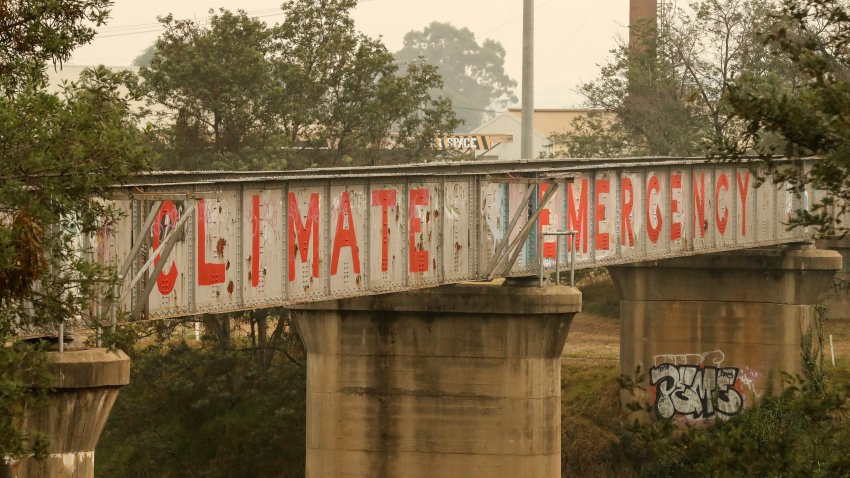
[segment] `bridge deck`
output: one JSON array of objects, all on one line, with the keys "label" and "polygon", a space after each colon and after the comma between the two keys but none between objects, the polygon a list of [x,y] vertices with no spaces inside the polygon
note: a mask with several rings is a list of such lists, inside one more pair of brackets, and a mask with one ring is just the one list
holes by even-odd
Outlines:
[{"label": "bridge deck", "polygon": [[[747,165],[692,159],[635,159],[608,161],[540,160],[504,162],[472,162],[284,172],[161,173],[139,176],[133,183],[115,189],[109,200],[128,215],[95,239],[97,261],[115,264],[125,276],[122,307],[152,318],[212,313],[403,290],[499,276],[537,275],[541,251],[546,269],[555,268],[556,240],[563,240],[559,259],[563,265],[575,245],[576,269],[809,240],[807,230],[787,231],[783,224],[794,210],[807,207],[812,191],[798,197],[784,186],[766,183],[758,187]],[[540,234],[567,230],[576,231],[575,240]]]}]

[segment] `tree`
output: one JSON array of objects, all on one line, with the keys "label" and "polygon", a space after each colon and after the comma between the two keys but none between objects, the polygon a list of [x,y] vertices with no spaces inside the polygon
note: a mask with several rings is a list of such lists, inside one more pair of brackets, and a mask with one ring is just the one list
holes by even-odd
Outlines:
[{"label": "tree", "polygon": [[269,169],[290,166],[337,165],[344,161],[374,162],[388,149],[402,150],[409,160],[426,154],[431,141],[427,134],[451,131],[457,124],[447,102],[422,93],[440,86],[440,79],[433,67],[413,63],[402,74],[381,42],[356,31],[349,11],[356,5],[356,0],[292,0],[284,3],[285,22],[270,27],[242,12],[232,13],[224,10],[212,15],[208,27],[167,17],[161,20],[167,29],[158,41],[150,67],[140,69],[150,101],[165,106],[173,121],[164,121],[163,135],[174,147],[167,150],[168,166]]},{"label": "tree", "polygon": [[156,46],[155,43],[145,48],[137,57],[133,60],[132,65],[138,67],[149,67],[151,63],[156,50]]},{"label": "tree", "polygon": [[580,87],[588,106],[601,111],[575,120],[572,132],[555,135],[552,140],[566,147],[571,155],[579,157],[665,155],[689,156],[706,154],[714,148],[738,137],[744,125],[732,115],[725,91],[733,77],[747,72],[757,76],[769,71],[787,71],[780,60],[769,55],[759,39],[758,32],[764,29],[772,7],[769,0],[697,0],[685,7],[668,9],[658,25],[634,25],[630,34],[639,38],[634,50],[623,44],[611,52],[614,58],[602,67],[599,78]]},{"label": "tree", "polygon": [[[105,429],[98,448],[96,475],[131,478],[192,476],[212,478],[265,477],[304,477],[306,449],[306,369],[286,359],[277,361],[264,370],[241,348],[225,350],[208,343],[196,344],[174,343],[173,337],[169,346],[153,345],[132,352],[134,380],[121,393]],[[302,361],[305,355],[301,350],[297,355]]]},{"label": "tree", "polygon": [[[119,92],[120,78],[102,68],[85,73],[79,82],[67,84],[60,95],[43,92],[45,61],[60,64],[67,59],[74,47],[92,40],[95,26],[105,21],[109,2],[105,0],[6,2],[0,6],[0,173],[0,344],[14,342],[23,330],[74,318],[100,320],[88,313],[88,306],[97,288],[111,280],[110,270],[94,263],[89,248],[75,240],[107,228],[116,215],[105,203],[92,199],[104,194],[107,188],[146,166],[149,156],[144,133],[136,128],[125,98]],[[8,459],[45,451],[43,441],[14,428],[13,420],[21,415],[25,400],[29,407],[40,393],[31,384],[43,385],[46,377],[42,353],[21,345],[0,347],[0,454]]]},{"label": "tree", "polygon": [[145,81],[143,86],[151,102],[166,107],[158,114],[166,124],[162,131],[166,144],[163,166],[190,169],[220,168],[227,163],[251,164],[256,157],[253,152],[267,146],[274,138],[276,130],[270,105],[271,88],[270,66],[266,59],[271,47],[271,35],[263,21],[250,18],[242,11],[234,13],[222,9],[219,14],[212,14],[207,28],[191,20],[176,20],[170,15],[160,19],[166,30],[156,42],[150,66],[141,68],[140,75]]},{"label": "tree", "polygon": [[800,194],[808,185],[828,194],[813,204],[811,210],[799,209],[791,225],[816,225],[822,234],[847,233],[848,224],[842,216],[846,213],[850,194],[850,114],[850,14],[847,3],[837,0],[811,0],[799,1],[783,0],[780,11],[771,17],[770,28],[765,29],[764,40],[776,57],[791,64],[795,70],[795,76],[789,79],[770,71],[762,75],[744,73],[730,85],[728,98],[735,115],[747,125],[739,141],[730,144],[728,150],[733,155],[758,153],[772,167],[771,157],[778,154],[791,158],[818,155],[819,159],[810,170],[798,168],[771,169],[777,180],[789,182]]},{"label": "tree", "polygon": [[420,57],[428,64],[437,66],[439,74],[443,77],[444,85],[437,91],[451,100],[459,117],[464,121],[464,130],[470,130],[481,124],[491,107],[503,108],[518,101],[513,92],[517,84],[504,70],[505,50],[499,42],[489,39],[479,44],[472,32],[466,28],[457,28],[448,23],[433,22],[421,31],[410,31],[405,35],[403,48],[394,55],[399,63],[416,62]]},{"label": "tree", "polygon": [[71,52],[76,46],[90,42],[96,33],[94,27],[104,24],[108,15],[109,0],[64,0],[44,1],[9,0],[0,3],[0,93],[8,96],[28,86],[43,84],[45,80],[44,63],[52,63],[59,66],[70,58]]},{"label": "tree", "polygon": [[291,0],[283,4],[286,20],[275,30],[280,52],[275,62],[275,71],[283,86],[281,90],[281,119],[288,138],[294,144],[301,138],[310,138],[314,144],[328,144],[332,151],[326,161],[335,166],[345,159],[375,164],[380,149],[400,149],[408,160],[418,159],[429,151],[435,134],[451,132],[458,124],[448,102],[440,97],[431,97],[427,92],[441,86],[443,82],[433,66],[411,63],[401,74],[392,56],[381,42],[356,31],[350,12],[356,5],[356,0],[337,0],[322,2],[311,0]]}]

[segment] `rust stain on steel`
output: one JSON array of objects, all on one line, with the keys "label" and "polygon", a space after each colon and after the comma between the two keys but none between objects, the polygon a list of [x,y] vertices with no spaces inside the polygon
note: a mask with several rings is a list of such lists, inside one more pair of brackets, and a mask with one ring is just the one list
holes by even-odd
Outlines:
[{"label": "rust stain on steel", "polygon": [[216,254],[220,257],[224,257],[224,249],[227,243],[227,241],[223,238],[219,238],[216,244]]}]

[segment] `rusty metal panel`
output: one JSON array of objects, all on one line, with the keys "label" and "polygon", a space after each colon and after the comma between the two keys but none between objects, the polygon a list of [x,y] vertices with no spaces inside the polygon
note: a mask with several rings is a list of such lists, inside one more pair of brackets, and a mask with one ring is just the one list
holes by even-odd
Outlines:
[{"label": "rusty metal panel", "polygon": [[643,171],[635,170],[625,170],[620,174],[619,189],[619,202],[618,206],[619,228],[620,256],[624,258],[632,258],[642,255],[645,247],[644,210],[645,197],[643,193],[644,177]]},{"label": "rusty metal panel", "polygon": [[328,193],[326,184],[316,182],[311,184],[290,184],[286,203],[287,209],[286,223],[287,231],[287,242],[285,279],[288,283],[288,299],[293,301],[304,300],[317,300],[330,297],[326,292],[329,250],[329,228],[328,213],[321,214],[328,209]]},{"label": "rusty metal panel", "polygon": [[440,233],[441,190],[442,184],[435,182],[410,182],[408,186],[407,244],[408,266],[408,285],[414,287],[439,283],[439,273],[442,257]]},{"label": "rusty metal panel", "polygon": [[[776,204],[778,189],[771,183],[765,183],[758,187],[754,187],[751,176],[749,181],[751,189],[747,201],[751,197],[754,203],[750,208],[742,208],[742,213],[746,215],[746,223],[742,217],[739,221],[747,226],[747,234],[752,236],[748,239],[758,241],[766,241],[776,237],[777,230],[776,217],[777,204]],[[742,177],[744,180],[739,187],[746,186],[747,178],[739,172],[739,183]],[[753,211],[753,215],[748,213],[748,209]],[[739,194],[739,200],[744,200],[742,199]],[[743,227],[741,233],[743,237]]]},{"label": "rusty metal panel", "polygon": [[[174,315],[191,312],[192,274],[191,252],[194,247],[187,231],[191,223],[185,226],[178,234],[178,239],[167,260],[168,262],[157,277],[149,280],[156,280],[156,284],[151,293],[148,307],[149,315],[153,317]],[[187,200],[164,200],[157,213],[151,229],[142,233],[150,235],[149,243],[150,247],[149,251],[155,251],[167,238],[174,231],[174,227],[182,215],[191,207],[192,203]],[[142,210],[143,216],[147,214],[148,210]],[[155,258],[154,267],[159,262]],[[137,202],[137,207],[143,203]]]},{"label": "rusty metal panel", "polygon": [[668,230],[669,250],[673,253],[681,253],[691,249],[692,213],[692,202],[688,200],[691,196],[690,171],[682,168],[671,168],[669,176],[668,188],[669,225]]},{"label": "rusty metal panel", "polygon": [[280,186],[267,188],[247,188],[243,191],[242,210],[242,254],[243,260],[242,275],[244,306],[255,307],[282,302],[284,298],[284,237],[286,233],[284,219],[285,210],[284,201],[284,190]]},{"label": "rusty metal panel", "polygon": [[367,184],[335,184],[330,187],[330,230],[332,234],[329,238],[331,246],[330,255],[330,293],[332,297],[343,297],[362,294],[367,290],[366,271],[369,252],[367,213],[369,206]]},{"label": "rusty metal panel", "polygon": [[405,256],[406,220],[407,214],[403,207],[405,196],[405,190],[403,185],[389,182],[373,182],[370,187],[369,208],[368,247],[369,253],[368,258],[369,264],[368,275],[369,289],[375,291],[399,290],[404,286],[406,262]]},{"label": "rusty metal panel", "polygon": [[714,209],[715,202],[714,193],[714,178],[713,169],[699,166],[694,168],[691,174],[691,229],[690,235],[694,251],[708,250],[714,247],[714,237],[716,229]]},{"label": "rusty metal panel", "polygon": [[[125,199],[118,200],[103,200],[105,204],[119,212],[115,221],[109,224],[103,224],[93,236],[91,244],[93,255],[93,260],[98,263],[109,265],[118,270],[127,258],[131,249],[133,237],[132,216],[132,201]],[[131,306],[130,293],[118,304],[120,309],[128,311]],[[95,310],[104,313],[106,304],[100,302]]]},{"label": "rusty metal panel", "polygon": [[646,180],[644,193],[646,202],[645,216],[646,244],[646,253],[648,257],[663,255],[670,251],[669,193],[665,194],[669,189],[669,175],[667,171],[656,169],[649,169],[646,174]]},{"label": "rusty metal panel", "polygon": [[494,259],[494,255],[498,246],[505,237],[510,219],[509,215],[509,208],[508,185],[504,183],[496,183],[483,180],[480,184],[480,198],[481,204],[480,209],[479,232],[480,242],[477,246],[479,251],[478,268],[478,276],[485,276]]},{"label": "rusty metal panel", "polygon": [[[565,190],[566,182],[560,181],[557,189],[546,205],[545,205],[538,221],[538,230],[540,233],[561,231],[565,230],[566,224],[566,195]],[[562,238],[551,236],[535,241],[534,246],[542,245],[542,252],[544,256],[544,266],[548,268],[555,266],[556,252],[557,248],[556,241],[562,241],[562,247],[564,244]],[[537,198],[538,202],[543,200],[544,196],[551,186],[546,183],[541,183],[538,191]],[[539,262],[539,255],[541,252],[538,247],[535,247],[536,253],[536,258],[535,263]],[[561,256],[563,261],[564,252],[562,251]]]},{"label": "rusty metal panel", "polygon": [[594,257],[595,261],[604,261],[617,256],[619,240],[618,202],[620,187],[619,179],[616,173],[612,171],[601,171],[596,173],[594,184],[593,207]]},{"label": "rusty metal panel", "polygon": [[470,279],[470,260],[473,256],[473,242],[474,238],[471,218],[469,213],[472,190],[472,186],[469,181],[449,181],[444,184],[444,199],[443,212],[441,216],[443,227],[442,261],[444,270],[443,280],[448,282]]},{"label": "rusty metal panel", "polygon": [[197,278],[195,290],[195,307],[198,312],[217,312],[236,309],[240,307],[242,260],[241,262],[242,218],[241,210],[242,194],[237,190],[224,190],[214,196],[198,199],[194,228],[196,240],[195,248],[196,252],[195,263]]},{"label": "rusty metal panel", "polygon": [[[507,217],[512,219],[518,209],[523,206],[523,201],[529,188],[537,187],[527,183],[508,183],[508,212]],[[537,261],[530,261],[531,241],[527,241],[521,246],[521,251],[517,259],[510,272],[513,274],[520,274],[526,272],[531,272],[537,270],[536,263],[533,267],[529,267],[529,263],[533,264]],[[529,214],[523,212],[509,236],[509,242],[513,242],[517,238],[524,227],[528,224]],[[528,237],[534,238],[537,236],[532,234]]]},{"label": "rusty metal panel", "polygon": [[724,167],[715,169],[714,174],[713,208],[715,235],[715,250],[729,249],[735,247],[737,235],[735,230],[737,201],[735,197],[736,191],[734,168]]},{"label": "rusty metal panel", "polygon": [[734,191],[736,216],[734,224],[737,237],[737,244],[744,246],[756,244],[759,239],[766,239],[770,237],[761,234],[760,216],[772,216],[763,207],[774,207],[774,202],[767,197],[768,188],[773,193],[772,185],[765,184],[762,188],[756,189],[751,172],[747,168],[737,167],[735,171],[734,179],[731,186]]},{"label": "rusty metal panel", "polygon": [[576,175],[571,183],[567,184],[566,205],[567,230],[578,231],[576,235],[569,238],[567,242],[569,251],[575,248],[575,258],[577,262],[590,262],[593,257],[593,251],[590,247],[590,199],[593,195],[591,190],[592,186],[591,176],[586,174]]}]

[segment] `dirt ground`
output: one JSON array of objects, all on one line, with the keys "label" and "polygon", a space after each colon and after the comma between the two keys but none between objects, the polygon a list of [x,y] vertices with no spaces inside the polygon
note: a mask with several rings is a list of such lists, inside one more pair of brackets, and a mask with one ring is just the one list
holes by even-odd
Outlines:
[{"label": "dirt ground", "polygon": [[[618,319],[587,312],[578,313],[573,321],[563,355],[564,360],[586,361],[591,360],[610,360],[615,362],[619,360],[620,330],[620,324]],[[833,340],[833,349],[836,363],[850,363],[850,319],[827,319],[824,324],[824,356],[826,365],[831,367],[832,359],[829,339],[831,333]]]},{"label": "dirt ground", "polygon": [[583,312],[576,315],[571,326],[563,356],[564,359],[589,359],[619,361],[620,333],[619,320],[590,313]]}]

